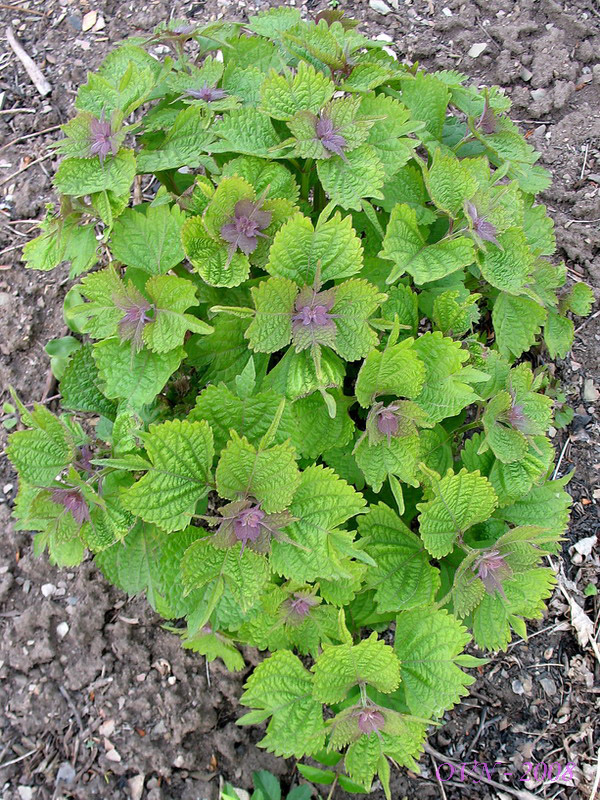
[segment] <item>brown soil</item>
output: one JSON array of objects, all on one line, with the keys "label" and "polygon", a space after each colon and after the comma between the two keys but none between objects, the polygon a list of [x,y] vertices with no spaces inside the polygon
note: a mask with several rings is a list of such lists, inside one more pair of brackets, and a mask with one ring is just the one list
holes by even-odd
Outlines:
[{"label": "brown soil", "polygon": [[[260,730],[236,727],[237,702],[246,673],[236,676],[185,652],[141,599],[128,599],[108,585],[90,562],[73,571],[59,570],[33,557],[30,535],[12,531],[8,513],[17,488],[8,463],[0,461],[0,522],[6,533],[0,541],[0,791],[1,800],[60,798],[216,800],[222,778],[249,789],[252,769],[271,769],[288,785],[294,780],[294,763],[272,757],[255,747]],[[401,59],[416,60],[428,68],[460,69],[480,84],[500,83],[514,102],[513,113],[553,174],[555,182],[544,198],[557,224],[558,255],[566,260],[570,277],[600,287],[600,7],[594,0],[520,0],[386,0],[391,12],[383,16],[362,0],[340,4],[372,35],[385,34]],[[116,40],[148,30],[170,16],[206,21],[220,15],[241,18],[276,2],[180,1],[150,0],[144,4],[114,0],[17,0],[0,5],[0,109],[34,109],[34,113],[0,114],[0,389],[12,384],[27,403],[52,391],[44,343],[63,334],[62,299],[69,285],[65,269],[46,274],[25,272],[19,253],[52,196],[51,180],[57,159],[43,158],[57,131],[42,132],[68,120],[76,90]],[[533,626],[529,644],[518,643],[492,660],[469,697],[453,711],[429,741],[444,761],[503,763],[500,791],[457,772],[439,788],[433,756],[423,756],[420,776],[395,772],[392,797],[468,799],[508,798],[510,789],[530,790],[536,797],[588,798],[594,780],[598,745],[600,665],[573,634],[566,597],[557,591],[544,620]],[[577,415],[571,427],[555,436],[561,475],[576,467],[570,486],[575,505],[563,561],[567,590],[593,621],[599,617],[598,597],[583,597],[583,588],[599,578],[598,548],[581,557],[573,544],[598,533],[600,490],[600,426],[597,412],[600,383],[600,317],[594,316],[579,329],[572,356],[556,367]],[[42,100],[2,36],[10,24],[52,84],[52,93]],[[574,762],[574,786],[525,782],[526,762]],[[82,32],[82,19],[91,10],[104,20],[94,31]],[[476,59],[466,55],[475,42],[488,45]],[[312,14],[324,4],[308,0],[301,4]]]}]

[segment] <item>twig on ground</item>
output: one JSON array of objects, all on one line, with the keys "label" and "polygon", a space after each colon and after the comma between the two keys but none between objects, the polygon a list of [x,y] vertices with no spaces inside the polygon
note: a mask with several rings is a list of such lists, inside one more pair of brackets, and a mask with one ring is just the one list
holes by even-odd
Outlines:
[{"label": "twig on ground", "polygon": [[575,329],[574,333],[576,334],[582,330],[585,325],[592,320],[597,318],[600,314],[600,311],[596,311],[594,314],[586,318],[584,322],[579,326]]},{"label": "twig on ground", "polygon": [[67,703],[74,716],[81,732],[84,730],[81,717],[72,699],[67,691],[63,686],[59,684],[58,688],[61,694]]},{"label": "twig on ground", "polygon": [[4,3],[0,3],[0,8],[6,9],[20,13],[24,13],[33,15],[45,18],[46,14],[32,9],[25,8],[21,6],[16,6]]},{"label": "twig on ground", "polygon": [[434,769],[434,773],[442,795],[443,800],[447,800],[447,796],[442,782],[439,774],[437,762],[435,758],[431,752],[429,753]]},{"label": "twig on ground", "polygon": [[41,157],[30,162],[20,169],[7,177],[0,181],[0,186],[4,185],[31,167],[44,161],[53,156],[54,152],[50,152],[45,155]]},{"label": "twig on ground", "polygon": [[590,796],[590,800],[595,800],[596,795],[600,784],[600,749],[599,747],[597,757],[597,762],[595,778],[594,782]]},{"label": "twig on ground", "polygon": [[580,180],[583,180],[584,177],[587,164],[589,149],[589,142],[586,142],[583,162],[582,167],[580,174]]},{"label": "twig on ground", "polygon": [[9,26],[6,30],[6,38],[11,48],[24,67],[32,82],[40,95],[44,97],[50,93],[52,89],[51,85],[44,76],[41,70],[30,57],[16,38],[13,29]]},{"label": "twig on ground", "polygon": [[26,113],[27,114],[36,112],[36,109],[32,108],[22,108],[13,108],[0,110],[0,115],[9,115],[13,114],[13,115]]},{"label": "twig on ground", "polygon": [[563,458],[569,445],[572,437],[568,436],[561,450],[560,456],[553,474],[552,480],[556,480],[562,463]]},{"label": "twig on ground", "polygon": [[20,762],[24,760],[32,755],[37,752],[39,748],[35,748],[16,758],[6,762],[0,765],[0,770]]},{"label": "twig on ground", "polygon": [[5,150],[14,145],[26,140],[51,132],[58,130],[63,126],[60,125],[54,125],[36,132],[24,135],[16,138],[0,147],[0,152]]}]

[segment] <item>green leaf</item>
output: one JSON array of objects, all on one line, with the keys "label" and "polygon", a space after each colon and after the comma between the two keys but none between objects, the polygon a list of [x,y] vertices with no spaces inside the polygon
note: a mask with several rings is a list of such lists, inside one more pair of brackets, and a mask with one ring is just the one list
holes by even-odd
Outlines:
[{"label": "green leaf", "polygon": [[[383,165],[386,181],[396,173],[412,158],[414,149],[417,144],[416,140],[407,138],[406,134],[414,130],[416,126],[406,108],[396,100],[383,94],[375,95],[370,93],[362,98],[360,108],[361,115],[374,118],[383,117],[374,122],[369,132],[368,143],[374,147],[379,158]],[[362,65],[358,65],[353,71],[351,78],[357,79],[356,71]]]},{"label": "green leaf", "polygon": [[212,133],[217,136],[218,140],[210,145],[210,151],[214,153],[221,152],[234,152],[268,158],[270,149],[278,145],[280,140],[269,118],[255,108],[245,107],[232,111],[223,119],[212,126]]},{"label": "green leaf", "polygon": [[426,369],[424,365],[413,348],[413,339],[408,339],[396,345],[389,347],[382,351],[372,350],[367,356],[360,369],[356,383],[355,394],[361,406],[368,407],[377,396],[384,395],[413,398],[418,397],[422,390],[425,381]]},{"label": "green leaf", "polygon": [[408,271],[417,284],[426,283],[443,278],[475,261],[474,243],[465,237],[444,239],[429,245],[418,225],[415,208],[401,202],[393,208],[381,251],[380,257],[393,261],[395,265],[385,282],[391,283]]},{"label": "green leaf", "polygon": [[493,488],[488,479],[480,475],[479,471],[472,472],[462,469],[458,474],[449,473],[443,478],[439,479],[435,473],[429,473],[432,499],[416,505],[419,511],[420,536],[431,555],[438,558],[451,552],[457,537],[474,525],[489,519],[497,505],[498,500]]},{"label": "green leaf", "polygon": [[67,158],[62,161],[54,177],[55,186],[59,192],[70,195],[81,196],[110,189],[117,195],[128,193],[136,173],[136,160],[132,150],[121,150],[115,157],[108,157],[102,164],[97,156],[92,158]]},{"label": "green leaf", "polygon": [[241,252],[235,252],[229,260],[227,249],[222,242],[214,240],[208,236],[202,217],[196,216],[188,219],[182,229],[182,240],[186,255],[196,271],[206,283],[212,286],[231,288],[238,285],[248,278],[250,268],[250,264],[247,256]]},{"label": "green leaf", "polygon": [[264,449],[256,449],[245,437],[241,437],[232,429],[230,442],[223,451],[216,472],[217,488],[220,496],[234,501],[242,497],[251,496],[261,503],[261,506],[266,513],[274,513],[288,508],[300,481],[300,475],[296,462],[296,452],[289,442]]},{"label": "green leaf", "polygon": [[413,119],[424,122],[428,134],[435,139],[441,140],[447,106],[450,99],[450,92],[444,83],[433,75],[428,75],[419,71],[415,76],[403,76],[401,82],[402,89],[401,96],[402,102],[410,109]]},{"label": "green leaf", "polygon": [[102,391],[108,399],[119,399],[132,408],[138,408],[153,401],[162,390],[170,377],[178,368],[185,355],[183,348],[179,347],[166,353],[155,353],[146,349],[137,352],[133,351],[129,342],[121,342],[113,337],[94,344],[93,353],[102,385]]},{"label": "green leaf", "polygon": [[368,321],[380,304],[386,299],[386,295],[379,292],[377,287],[365,280],[359,279],[351,279],[335,286],[335,302],[331,309],[331,313],[337,329],[334,346],[337,353],[346,361],[353,361],[366,357],[372,349],[378,342],[378,334],[370,328]]},{"label": "green leaf", "polygon": [[450,416],[454,416],[471,403],[480,399],[470,384],[474,382],[484,381],[487,376],[483,373],[464,366],[469,354],[462,348],[459,342],[443,336],[439,331],[419,336],[413,346],[426,370],[424,386],[420,394],[413,399],[426,412],[432,422],[439,422]]},{"label": "green leaf", "polygon": [[[305,469],[301,474],[300,482],[289,509],[292,516],[298,520],[286,528],[287,535],[302,547],[297,547],[285,542],[272,541],[271,565],[276,572],[299,581],[312,581],[320,577],[331,579],[342,577],[351,578],[352,574],[346,564],[346,554],[340,551],[331,532],[356,515],[362,513],[366,503],[362,496],[330,469],[319,465],[314,465]],[[353,537],[347,533],[347,538],[351,541]]]},{"label": "green leaf", "polygon": [[567,355],[573,345],[574,335],[574,324],[572,320],[561,315],[552,309],[549,309],[544,328],[544,340],[551,358],[554,359],[558,357],[563,358]]},{"label": "green leaf", "polygon": [[497,238],[501,248],[491,245],[487,247],[480,264],[483,276],[491,285],[503,291],[512,294],[519,294],[526,282],[533,265],[533,257],[524,233],[520,228],[511,228],[505,232],[498,234]]},{"label": "green leaf", "polygon": [[477,183],[465,164],[453,155],[445,153],[440,148],[435,151],[431,167],[425,174],[425,178],[433,203],[440,209],[453,218],[462,210],[464,203],[472,197],[477,188]]},{"label": "green leaf", "polygon": [[161,549],[165,536],[153,525],[140,522],[125,536],[122,542],[118,542],[95,557],[95,562],[109,581],[128,594],[134,595],[144,592],[151,606],[156,609],[161,602],[160,559]]},{"label": "green leaf", "polygon": [[372,633],[368,638],[361,641],[356,645],[347,644],[326,647],[313,666],[314,678],[313,695],[321,702],[331,704],[343,701],[350,689],[356,685],[365,683],[384,693],[392,693],[400,684],[400,665],[392,648],[377,638],[377,633]]},{"label": "green leaf", "polygon": [[318,273],[321,282],[348,277],[360,272],[363,263],[361,242],[353,228],[351,216],[342,217],[337,213],[327,221],[318,221],[315,228],[309,218],[299,214],[291,218],[279,231],[274,238],[270,251],[266,270],[272,275],[293,280],[300,286],[313,285]]},{"label": "green leaf", "polygon": [[416,608],[427,605],[432,602],[440,585],[439,572],[429,562],[429,556],[420,539],[406,527],[399,517],[385,504],[371,506],[370,513],[359,520],[359,534],[367,540],[361,543],[365,550],[377,563],[377,567],[371,569],[367,575],[367,585],[375,590],[375,595],[378,611],[382,613]]},{"label": "green leaf", "polygon": [[188,307],[197,304],[195,288],[189,280],[170,275],[157,275],[147,281],[145,289],[154,306],[154,320],[145,325],[143,331],[143,341],[155,353],[165,353],[181,346],[188,331],[203,334],[210,334],[215,329],[191,314],[185,313]]},{"label": "green leaf", "polygon": [[225,587],[231,592],[235,602],[240,606],[241,611],[245,613],[255,605],[268,580],[270,572],[268,563],[264,556],[258,554],[246,548],[242,554],[240,545],[227,549],[219,549],[213,546],[209,538],[194,541],[184,553],[181,563],[183,585],[186,592],[207,587],[211,587],[219,598],[222,594]]},{"label": "green leaf", "polygon": [[261,110],[273,118],[279,120],[287,121],[293,117],[297,111],[308,111],[316,114],[332,97],[336,89],[335,84],[321,72],[319,72],[311,65],[301,60],[295,72],[290,71],[280,75],[275,70],[271,71],[261,87]]},{"label": "green leaf", "polygon": [[[189,421],[206,420],[213,430],[216,454],[220,452],[229,441],[232,428],[240,436],[246,437],[252,445],[257,446],[267,431],[277,412],[280,401],[279,395],[271,391],[261,392],[253,396],[239,397],[222,384],[218,385],[208,385],[197,398],[195,406],[188,416]],[[293,427],[291,412],[286,408],[283,422],[276,433],[276,442],[280,443],[289,437],[289,432]]]},{"label": "green leaf", "polygon": [[177,205],[170,207],[166,205],[155,206],[145,203],[125,210],[115,222],[111,238],[111,247],[114,258],[128,266],[143,270],[153,275],[160,275],[166,273],[186,257],[181,241],[181,232],[185,218]]},{"label": "green leaf", "polygon": [[338,447],[343,447],[349,443],[356,427],[348,414],[348,408],[353,402],[352,398],[348,398],[333,389],[331,393],[337,408],[336,416],[331,418],[322,396],[317,392],[303,398],[298,398],[291,407],[291,414],[293,419],[292,432],[293,441],[300,455],[314,459],[328,450]]},{"label": "green leaf", "polygon": [[298,291],[296,284],[287,278],[279,277],[272,277],[251,288],[253,301],[256,309],[256,315],[248,327],[246,333],[250,348],[259,352],[274,352],[283,348],[289,344],[292,334],[292,315],[294,304]]},{"label": "green leaf", "polygon": [[547,316],[546,309],[527,297],[516,297],[502,291],[495,302],[492,313],[492,320],[498,347],[501,354],[509,358],[517,358],[524,352],[534,345]]},{"label": "green leaf", "polygon": [[331,201],[345,209],[361,209],[361,199],[367,197],[382,198],[381,191],[385,178],[384,167],[374,147],[369,144],[364,144],[348,153],[345,161],[337,155],[325,160],[319,160],[317,164],[317,173],[325,191]]},{"label": "green leaf", "polygon": [[595,301],[594,291],[586,283],[577,283],[572,286],[566,299],[568,310],[577,315],[584,317],[588,316]]},{"label": "green leaf", "polygon": [[420,717],[440,717],[469,693],[466,687],[474,683],[475,678],[465,673],[457,666],[456,661],[471,638],[466,628],[447,611],[426,607],[403,612],[397,617],[394,647],[400,662],[401,679],[407,705],[412,713]]},{"label": "green leaf", "polygon": [[242,156],[229,161],[224,166],[222,172],[223,177],[237,175],[245,179],[254,189],[257,196],[261,196],[266,192],[265,198],[284,198],[294,203],[298,200],[299,187],[293,175],[283,164],[252,156]]},{"label": "green leaf", "polygon": [[144,148],[138,153],[137,160],[138,173],[154,173],[183,166],[193,168],[203,166],[212,168],[214,163],[211,157],[207,154],[210,150],[214,139],[213,133],[207,126],[207,119],[201,108],[192,105],[179,112],[167,135],[157,148],[153,149]]},{"label": "green leaf", "polygon": [[299,758],[317,751],[324,745],[325,733],[321,704],[312,697],[313,676],[305,669],[300,660],[289,650],[280,650],[260,664],[249,678],[240,701],[243,705],[255,709],[238,720],[239,725],[253,724],[271,717],[267,727],[267,733],[260,743],[263,748],[280,756]]},{"label": "green leaf", "polygon": [[207,662],[211,663],[218,658],[222,660],[226,668],[231,672],[238,672],[244,669],[246,665],[243,656],[233,643],[222,634],[219,633],[209,632],[202,629],[192,636],[185,637],[182,642],[183,647],[201,655],[205,656]]},{"label": "green leaf", "polygon": [[168,531],[178,530],[188,525],[197,502],[207,494],[210,487],[213,455],[213,444],[212,431],[206,422],[190,422],[178,420],[173,420],[151,426],[148,433],[142,435],[145,448],[152,465],[146,474],[123,494],[123,501],[127,509],[147,522],[151,522]]},{"label": "green leaf", "polygon": [[364,438],[356,448],[355,453],[356,462],[362,471],[367,482],[375,492],[379,492],[384,481],[390,476],[396,476],[402,481],[414,486],[418,486],[417,469],[421,453],[419,436],[415,434],[399,437],[390,437],[389,443],[386,437],[375,443],[369,442],[368,438]]},{"label": "green leaf", "polygon": [[[253,784],[256,791],[261,793],[265,800],[281,800],[281,789],[279,781],[273,774],[265,770],[253,772]],[[255,800],[262,800],[261,796]]]},{"label": "green leaf", "polygon": [[111,420],[115,418],[117,406],[115,402],[107,399],[101,391],[98,371],[92,353],[92,345],[86,344],[79,348],[73,355],[60,382],[60,387],[63,407],[80,411],[97,413]]},{"label": "green leaf", "polygon": [[505,650],[511,639],[511,626],[521,635],[525,632],[523,619],[541,618],[544,607],[544,600],[550,596],[556,583],[556,578],[551,568],[535,568],[518,574],[503,583],[504,598],[497,592],[493,594],[485,594],[481,602],[473,614],[473,632],[476,643],[481,647],[492,651]]},{"label": "green leaf", "polygon": [[30,484],[45,486],[55,480],[59,473],[69,465],[75,454],[72,437],[66,426],[42,405],[35,404],[33,412],[23,419],[30,429],[16,432],[10,435],[6,453],[22,480]]}]

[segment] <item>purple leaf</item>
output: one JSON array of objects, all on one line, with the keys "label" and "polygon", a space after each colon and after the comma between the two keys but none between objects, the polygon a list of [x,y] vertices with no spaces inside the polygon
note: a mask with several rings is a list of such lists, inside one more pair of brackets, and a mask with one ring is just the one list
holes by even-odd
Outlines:
[{"label": "purple leaf", "polygon": [[208,103],[214,101],[223,99],[227,96],[227,92],[225,90],[210,86],[206,80],[200,89],[193,89],[191,88],[186,90],[185,94],[194,99],[202,100]]},{"label": "purple leaf", "polygon": [[222,226],[220,233],[222,238],[229,243],[229,261],[238,248],[247,256],[254,251],[258,244],[258,237],[267,238],[262,231],[269,226],[273,212],[262,210],[260,201],[256,203],[248,199],[237,201],[232,218]]},{"label": "purple leaf", "polygon": [[52,501],[63,506],[67,511],[71,513],[76,522],[81,526],[86,521],[90,518],[88,506],[80,490],[73,488],[56,488],[52,490],[51,497]]},{"label": "purple leaf", "polygon": [[339,133],[339,129],[335,128],[332,119],[323,111],[321,111],[315,122],[315,137],[323,146],[327,150],[339,156],[345,161],[347,160],[344,150],[347,146],[347,142],[344,136]]},{"label": "purple leaf", "polygon": [[95,118],[91,120],[90,127],[90,140],[89,155],[97,155],[102,163],[108,154],[116,155],[119,148],[118,138],[115,131],[113,132],[111,122],[106,120],[102,117],[99,119]]},{"label": "purple leaf", "polygon": [[496,238],[497,231],[495,226],[484,218],[479,215],[475,206],[470,201],[467,205],[467,211],[472,222],[473,230],[481,239],[493,243],[498,247],[502,247]]}]

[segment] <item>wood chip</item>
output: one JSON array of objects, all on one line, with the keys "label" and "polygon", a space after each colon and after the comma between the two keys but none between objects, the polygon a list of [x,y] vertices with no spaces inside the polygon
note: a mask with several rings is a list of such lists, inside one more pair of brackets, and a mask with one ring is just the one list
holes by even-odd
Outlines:
[{"label": "wood chip", "polygon": [[90,11],[85,14],[82,20],[82,31],[86,32],[92,29],[96,23],[98,15],[96,11]]},{"label": "wood chip", "polygon": [[32,82],[41,96],[45,98],[52,90],[51,84],[46,79],[40,69],[26,52],[15,36],[12,27],[9,26],[6,30],[6,37],[9,44],[16,56],[20,60]]}]

